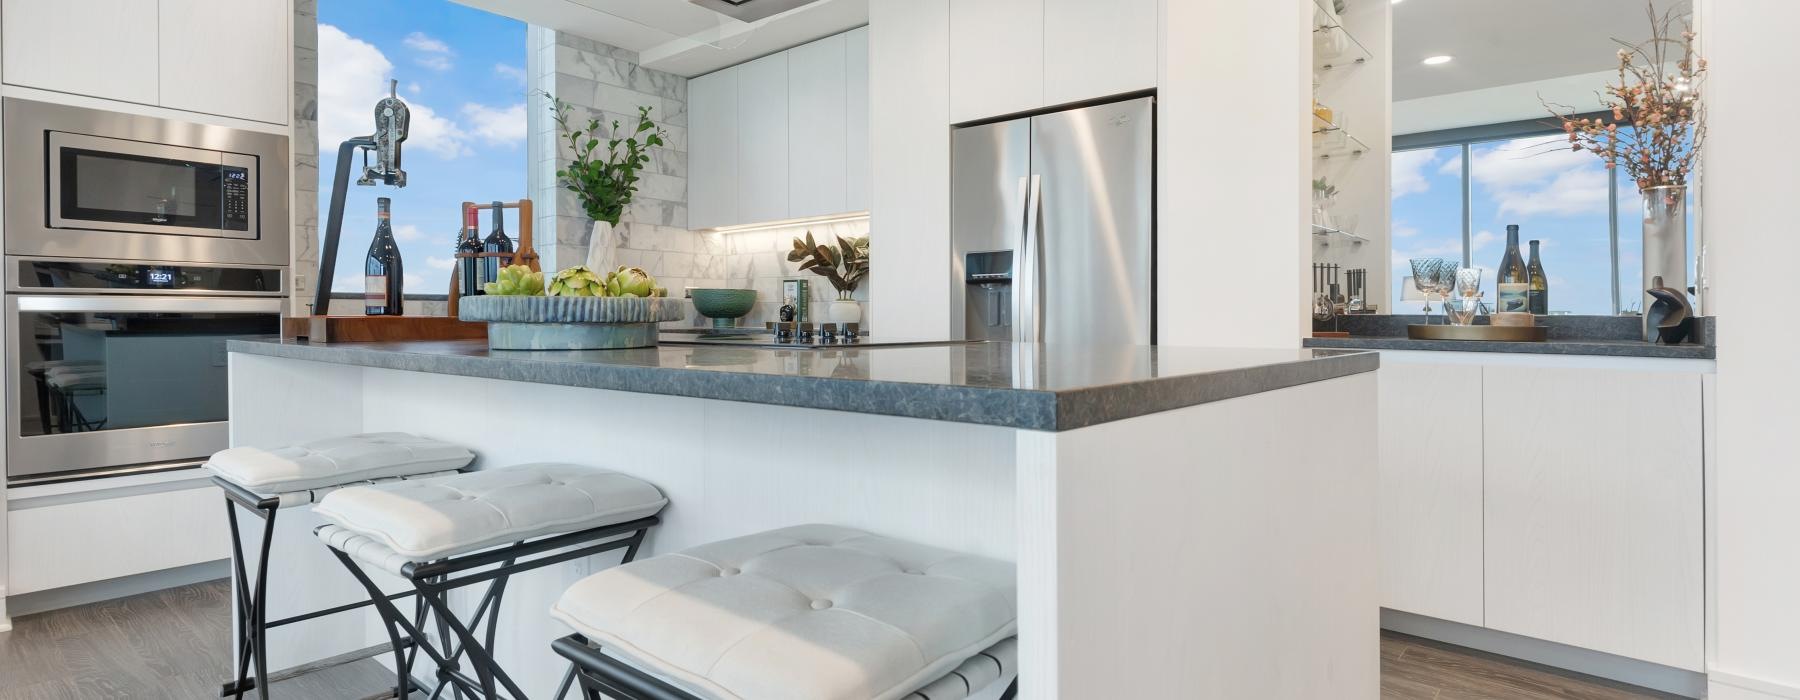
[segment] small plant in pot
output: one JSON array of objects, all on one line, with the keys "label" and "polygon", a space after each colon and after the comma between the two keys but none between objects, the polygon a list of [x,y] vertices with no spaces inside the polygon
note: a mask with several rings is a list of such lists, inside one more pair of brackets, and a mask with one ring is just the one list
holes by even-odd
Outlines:
[{"label": "small plant in pot", "polygon": [[838,292],[838,299],[831,304],[829,311],[830,320],[835,323],[859,323],[862,315],[860,305],[851,298],[855,290],[866,277],[869,269],[869,238],[865,236],[846,239],[840,236],[836,237],[836,245],[818,244],[810,231],[803,238],[795,237],[792,249],[787,257],[788,262],[800,262],[799,270],[812,272],[826,278]]},{"label": "small plant in pot", "polygon": [[637,191],[640,173],[651,161],[650,148],[664,146],[666,134],[650,120],[651,107],[640,107],[636,128],[626,135],[617,119],[605,130],[598,119],[589,119],[584,127],[571,123],[572,106],[551,96],[556,123],[573,153],[572,161],[555,173],[563,187],[576,195],[588,217],[593,221],[586,266],[594,270],[614,270],[617,241],[615,230]]}]

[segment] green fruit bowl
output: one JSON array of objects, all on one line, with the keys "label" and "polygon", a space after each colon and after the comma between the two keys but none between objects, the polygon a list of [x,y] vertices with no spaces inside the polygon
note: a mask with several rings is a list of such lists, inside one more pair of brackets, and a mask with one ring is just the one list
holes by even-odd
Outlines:
[{"label": "green fruit bowl", "polygon": [[718,329],[732,328],[735,324],[735,320],[749,313],[754,306],[757,296],[755,290],[745,289],[697,288],[689,291],[696,311],[699,315],[713,319],[713,328]]}]

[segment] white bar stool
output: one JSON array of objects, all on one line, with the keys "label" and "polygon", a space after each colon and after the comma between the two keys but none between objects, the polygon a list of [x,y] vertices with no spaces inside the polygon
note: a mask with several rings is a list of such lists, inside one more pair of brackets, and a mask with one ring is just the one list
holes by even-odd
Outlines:
[{"label": "white bar stool", "polygon": [[[602,571],[578,582],[561,597],[550,613],[578,633],[555,641],[552,648],[573,662],[586,698],[636,700],[900,700],[912,698],[951,700],[970,696],[1016,673],[1016,586],[1014,564],[827,525],[801,525],[712,543]],[[1002,697],[1016,695],[1016,679]]]},{"label": "white bar stool", "polygon": [[[237,616],[235,632],[239,660],[234,677],[221,688],[221,697],[241,697],[254,688],[260,697],[267,698],[269,682],[266,661],[266,630],[374,604],[363,602],[296,615],[271,622],[266,619],[267,571],[279,509],[311,504],[339,487],[453,474],[471,463],[476,455],[462,446],[409,434],[392,432],[351,435],[267,450],[254,447],[236,447],[216,453],[205,464],[224,493],[232,542]],[[239,506],[265,521],[256,556],[255,579],[251,580],[237,517]]]}]

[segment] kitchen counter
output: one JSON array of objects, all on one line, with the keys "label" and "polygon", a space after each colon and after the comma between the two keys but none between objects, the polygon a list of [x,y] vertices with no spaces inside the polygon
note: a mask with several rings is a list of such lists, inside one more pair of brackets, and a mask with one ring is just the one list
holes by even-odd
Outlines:
[{"label": "kitchen counter", "polygon": [[228,351],[309,361],[438,374],[907,417],[1046,431],[1069,430],[1371,371],[1378,367],[1377,353],[1339,350],[1260,350],[1135,346],[1077,347],[983,343],[820,349],[670,345],[634,350],[572,351],[489,351],[484,341],[450,341],[320,344],[272,340],[231,340]]},{"label": "kitchen counter", "polygon": [[1353,337],[1344,338],[1308,338],[1303,340],[1303,346],[1309,348],[1332,349],[1432,351],[1541,354],[1690,359],[1714,359],[1715,347],[1695,344],[1661,345],[1635,340],[1553,340],[1542,342],[1459,341],[1441,340],[1417,340],[1404,337]]}]

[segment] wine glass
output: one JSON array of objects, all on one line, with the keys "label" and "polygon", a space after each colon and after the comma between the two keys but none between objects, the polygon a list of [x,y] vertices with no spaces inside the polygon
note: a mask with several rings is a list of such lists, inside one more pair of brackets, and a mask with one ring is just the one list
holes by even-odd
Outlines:
[{"label": "wine glass", "polygon": [[1433,292],[1438,269],[1445,264],[1444,260],[1437,258],[1414,258],[1409,260],[1412,271],[1412,277],[1415,288],[1425,296],[1425,303],[1423,311],[1426,317],[1426,325],[1430,323],[1431,310],[1429,296]]},{"label": "wine glass", "polygon": [[[1459,268],[1456,262],[1451,260],[1441,260],[1433,280],[1433,289],[1440,297],[1442,304],[1446,306],[1457,287]],[[1448,324],[1448,316],[1445,320]]]}]

